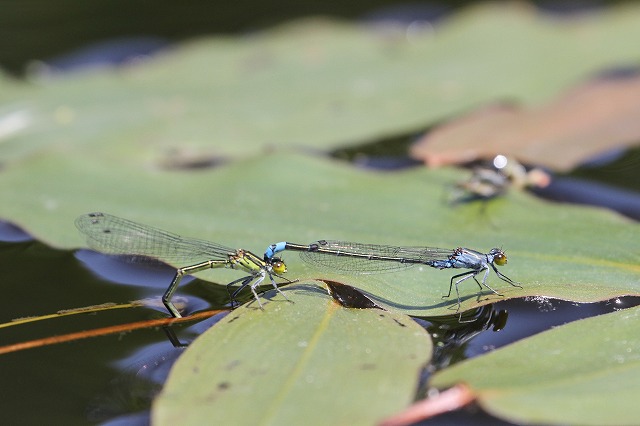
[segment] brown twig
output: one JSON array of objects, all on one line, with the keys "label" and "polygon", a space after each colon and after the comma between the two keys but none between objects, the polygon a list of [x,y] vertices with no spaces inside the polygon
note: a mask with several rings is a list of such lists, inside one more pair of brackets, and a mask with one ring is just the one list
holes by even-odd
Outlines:
[{"label": "brown twig", "polygon": [[3,346],[0,347],[0,355],[23,350],[77,340],[93,337],[125,332],[146,328],[165,326],[178,323],[208,318],[218,313],[223,312],[222,310],[211,310],[197,313],[187,317],[177,318],[166,318],[142,321],[112,326],[55,336],[48,337],[24,342]]}]

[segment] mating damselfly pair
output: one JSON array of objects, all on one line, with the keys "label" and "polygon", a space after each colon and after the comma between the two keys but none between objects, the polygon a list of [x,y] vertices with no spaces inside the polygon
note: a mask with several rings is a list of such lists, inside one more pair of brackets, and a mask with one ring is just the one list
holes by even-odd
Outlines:
[{"label": "mating damselfly pair", "polygon": [[[449,297],[455,285],[458,311],[460,306],[459,284],[473,277],[480,288],[484,287],[499,295],[486,281],[491,268],[502,281],[517,287],[521,286],[497,270],[496,265],[501,266],[507,263],[506,253],[496,247],[485,253],[465,248],[445,249],[430,247],[405,247],[322,240],[306,245],[284,242],[269,245],[262,258],[245,249],[235,249],[204,240],[182,237],[172,233],[104,213],[90,213],[78,217],[75,222],[78,229],[86,236],[89,247],[103,253],[124,256],[130,259],[151,259],[163,261],[177,267],[175,276],[162,297],[163,304],[175,318],[182,316],[171,300],[183,276],[207,269],[224,267],[243,271],[249,274],[226,285],[228,289],[239,283],[240,287],[233,292],[229,291],[232,304],[240,292],[248,285],[261,309],[262,305],[256,289],[267,277],[273,287],[288,300],[278,287],[275,278],[279,278],[288,283],[296,282],[282,276],[287,270],[285,263],[277,254],[286,250],[299,252],[302,259],[309,264],[338,273],[363,274],[394,271],[417,265],[424,265],[440,269],[468,269],[450,278]],[[475,277],[484,271],[481,282]]]}]

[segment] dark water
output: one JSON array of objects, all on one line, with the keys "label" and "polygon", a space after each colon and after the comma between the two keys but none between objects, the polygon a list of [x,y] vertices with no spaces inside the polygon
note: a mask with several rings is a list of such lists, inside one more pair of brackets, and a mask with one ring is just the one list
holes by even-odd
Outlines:
[{"label": "dark water", "polygon": [[[57,424],[83,424],[108,420],[118,416],[147,410],[153,395],[161,386],[168,369],[181,350],[173,347],[162,329],[144,329],[133,332],[93,338],[0,355],[0,374],[5,385],[1,405],[4,424],[48,424],[53,418]],[[111,302],[119,303],[160,295],[173,275],[169,267],[156,270],[124,264],[110,270],[111,280],[101,279],[77,258],[100,257],[103,262],[89,261],[98,270],[115,261],[93,253],[55,250],[35,241],[0,242],[0,284],[4,297],[0,324],[16,318],[54,313],[61,310]],[[57,318],[0,329],[0,346],[53,336],[166,316],[162,309],[134,308]],[[177,327],[176,331],[186,339],[196,336]],[[138,281],[137,285],[122,284],[128,281]]]}]

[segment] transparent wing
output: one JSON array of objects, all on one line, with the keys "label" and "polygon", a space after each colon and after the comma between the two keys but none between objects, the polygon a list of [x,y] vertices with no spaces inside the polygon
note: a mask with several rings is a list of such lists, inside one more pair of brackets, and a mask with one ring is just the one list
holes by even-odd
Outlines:
[{"label": "transparent wing", "polygon": [[347,272],[361,274],[387,272],[408,268],[418,264],[430,265],[434,260],[445,260],[454,254],[454,250],[431,247],[404,247],[368,244],[340,241],[329,241],[321,240],[309,245],[313,250],[300,252],[300,256],[304,261],[317,267],[339,272]]},{"label": "transparent wing", "polygon": [[97,251],[108,254],[128,256],[135,258],[144,257],[161,260],[173,264],[182,264],[195,263],[207,260],[228,260],[230,255],[234,255],[237,250],[203,240],[184,238],[172,233],[104,213],[90,213],[78,217],[75,222],[77,228],[86,236],[89,247]]}]

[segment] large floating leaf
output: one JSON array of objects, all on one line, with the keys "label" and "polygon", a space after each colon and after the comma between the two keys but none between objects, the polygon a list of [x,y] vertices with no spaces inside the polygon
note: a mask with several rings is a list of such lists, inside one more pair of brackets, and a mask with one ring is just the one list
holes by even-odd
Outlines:
[{"label": "large floating leaf", "polygon": [[[451,170],[432,171],[421,169],[398,173],[382,174],[362,171],[326,160],[280,153],[226,167],[190,174],[142,173],[122,168],[115,170],[108,165],[88,167],[71,156],[30,159],[30,167],[6,169],[0,182],[0,216],[12,218],[43,240],[60,247],[77,247],[83,244],[82,237],[72,224],[75,216],[90,211],[104,211],[182,234],[251,250],[260,256],[269,244],[284,240],[305,244],[320,239],[336,239],[396,245],[426,245],[450,248],[461,246],[484,251],[497,246],[506,249],[510,262],[500,269],[523,286],[521,290],[501,281],[491,272],[488,283],[507,297],[544,296],[579,301],[596,301],[627,294],[640,295],[640,268],[636,260],[640,243],[635,235],[638,226],[609,212],[548,203],[514,192],[490,205],[484,215],[477,204],[452,208],[443,201],[447,185],[457,177]],[[441,299],[448,290],[450,277],[460,270],[438,270],[424,266],[393,273],[373,275],[340,275],[306,266],[296,253],[283,253],[292,278],[327,278],[353,285],[368,292],[385,307],[415,315],[449,315],[456,304],[456,298]],[[464,309],[476,305],[477,285],[471,279],[460,286]],[[237,270],[206,271],[203,276],[223,283],[239,277]],[[485,291],[479,302],[485,304],[502,299]]]},{"label": "large floating leaf", "polygon": [[460,382],[466,383],[475,394],[480,405],[494,415],[521,424],[633,425],[638,423],[640,412],[637,397],[640,392],[640,309],[636,307],[618,312],[571,323],[526,339],[483,356],[462,362],[433,376],[430,383],[437,387],[448,387]]},{"label": "large floating leaf", "polygon": [[318,424],[372,424],[408,405],[413,399],[420,371],[429,360],[431,352],[430,340],[425,330],[408,317],[374,309],[347,309],[335,304],[317,284],[294,285],[284,290],[293,303],[288,303],[279,295],[265,302],[264,312],[254,304],[234,311],[195,341],[176,363],[160,397],[154,402],[153,424],[209,424],[213,419],[220,424]]}]

